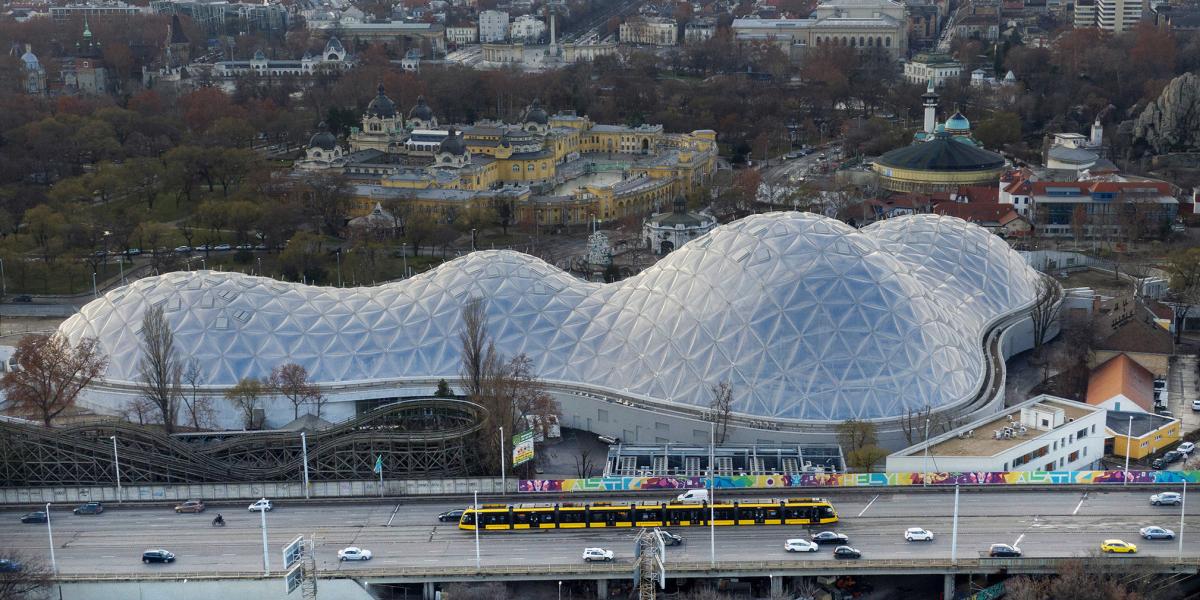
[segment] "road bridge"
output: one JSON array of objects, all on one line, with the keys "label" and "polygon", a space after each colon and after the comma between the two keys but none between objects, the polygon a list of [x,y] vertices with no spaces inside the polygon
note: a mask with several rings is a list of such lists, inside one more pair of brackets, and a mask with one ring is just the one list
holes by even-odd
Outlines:
[{"label": "road bridge", "polygon": [[[671,577],[779,577],[850,573],[871,574],[951,574],[1052,571],[1061,559],[1096,555],[1102,539],[1119,538],[1139,544],[1137,557],[1105,557],[1114,567],[1133,566],[1192,573],[1200,566],[1200,532],[1195,535],[1196,503],[1187,506],[1181,529],[1181,507],[1150,506],[1147,491],[1104,488],[1087,490],[968,490],[960,493],[957,550],[952,557],[953,493],[895,489],[874,492],[831,490],[826,495],[838,510],[843,521],[830,528],[845,534],[864,555],[859,561],[834,561],[829,549],[812,554],[787,554],[783,549],[784,540],[816,532],[811,528],[791,526],[716,527],[714,561],[709,528],[675,528],[685,539],[684,545],[668,548],[666,564]],[[272,573],[278,575],[279,548],[299,534],[313,537],[321,578],[352,579],[364,584],[421,583],[430,591],[434,583],[488,580],[595,580],[603,590],[611,580],[627,580],[632,571],[635,529],[492,532],[480,535],[478,567],[474,534],[435,519],[439,512],[463,506],[461,502],[366,501],[333,504],[279,502],[267,518]],[[57,567],[64,580],[262,578],[262,536],[259,517],[240,504],[212,506],[206,513],[177,515],[163,506],[119,508],[111,504],[102,516],[75,516],[63,506],[52,513]],[[18,511],[0,511],[0,536],[9,548],[49,560],[47,528],[44,524],[20,524]],[[1154,524],[1183,532],[1182,541],[1141,541],[1138,528]],[[176,564],[143,566],[139,560],[142,549],[164,547],[179,555]],[[376,558],[364,563],[339,563],[335,552],[351,544],[371,549]],[[991,559],[982,554],[993,542],[1020,545],[1026,556],[1020,559]],[[587,546],[602,546],[617,553],[613,563],[584,564],[580,553]],[[936,532],[933,543],[904,541],[903,530],[920,526]],[[226,516],[228,527],[211,528],[210,521],[218,510]]]}]

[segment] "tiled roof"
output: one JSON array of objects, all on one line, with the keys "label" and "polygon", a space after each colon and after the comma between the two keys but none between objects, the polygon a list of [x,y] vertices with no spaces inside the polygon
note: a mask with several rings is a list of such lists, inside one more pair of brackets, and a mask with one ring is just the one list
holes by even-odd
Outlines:
[{"label": "tiled roof", "polygon": [[1086,399],[1089,404],[1098,405],[1121,394],[1135,403],[1144,410],[1149,412],[1153,412],[1153,390],[1154,374],[1123,353],[1110,359],[1093,370],[1089,378]]}]

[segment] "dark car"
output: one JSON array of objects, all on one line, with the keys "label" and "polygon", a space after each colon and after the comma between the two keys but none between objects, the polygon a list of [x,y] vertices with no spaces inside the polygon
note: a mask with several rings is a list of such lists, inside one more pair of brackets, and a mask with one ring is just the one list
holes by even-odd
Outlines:
[{"label": "dark car", "polygon": [[11,559],[0,559],[0,573],[9,572],[9,573],[20,572],[23,568],[21,563]]},{"label": "dark car", "polygon": [[206,510],[205,504],[200,500],[188,500],[174,507],[175,513],[200,513]]},{"label": "dark car", "polygon": [[448,511],[438,514],[438,520],[442,522],[459,522],[464,512],[462,509],[457,509]]},{"label": "dark car", "polygon": [[1022,553],[1019,548],[1005,544],[991,544],[989,551],[989,556],[994,557],[1021,557]]},{"label": "dark car", "polygon": [[662,540],[665,546],[674,546],[681,545],[685,539],[680,536],[664,530],[659,530]]},{"label": "dark car", "polygon": [[39,511],[25,514],[21,518],[21,523],[43,523],[47,522],[47,516],[45,512]]},{"label": "dark car", "polygon": [[854,559],[861,558],[862,555],[860,551],[849,546],[842,545],[835,548],[833,554],[836,559]]},{"label": "dark car", "polygon": [[32,302],[32,297],[29,295],[18,295],[13,297],[11,301],[15,303],[28,303]]},{"label": "dark car", "polygon": [[1172,450],[1164,454],[1162,458],[1167,464],[1171,464],[1179,461],[1185,458],[1186,455],[1183,453],[1178,451]]},{"label": "dark car", "polygon": [[176,558],[174,554],[164,549],[151,549],[143,552],[142,561],[147,564],[156,562],[161,563],[170,563],[174,562]]},{"label": "dark car", "polygon": [[1161,470],[1165,468],[1169,464],[1162,458],[1158,458],[1153,460],[1151,466],[1153,470]]},{"label": "dark car", "polygon": [[830,531],[824,531],[812,536],[812,541],[818,544],[830,544],[834,543],[839,544],[848,544],[848,538],[846,535],[837,533]]},{"label": "dark car", "polygon": [[100,514],[105,510],[100,502],[89,502],[78,507],[73,510],[74,514],[79,515],[93,515]]}]

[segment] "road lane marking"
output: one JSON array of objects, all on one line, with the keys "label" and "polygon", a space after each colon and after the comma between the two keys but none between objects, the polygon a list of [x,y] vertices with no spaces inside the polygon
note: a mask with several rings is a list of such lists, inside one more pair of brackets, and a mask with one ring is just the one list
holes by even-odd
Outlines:
[{"label": "road lane marking", "polygon": [[394,508],[390,517],[386,525],[384,526],[391,526],[392,522],[398,511],[401,505],[397,504]]},{"label": "road lane marking", "polygon": [[877,493],[858,515],[860,517],[862,517],[876,500],[877,500],[879,496]]},{"label": "road lane marking", "polygon": [[1015,542],[1014,541],[1013,547],[1019,547],[1020,542],[1022,541],[1025,535],[1024,533],[1019,536]]},{"label": "road lane marking", "polygon": [[1082,505],[1086,499],[1086,497],[1083,498],[1082,497],[1072,513],[1073,516],[1077,514],[1082,506]]}]

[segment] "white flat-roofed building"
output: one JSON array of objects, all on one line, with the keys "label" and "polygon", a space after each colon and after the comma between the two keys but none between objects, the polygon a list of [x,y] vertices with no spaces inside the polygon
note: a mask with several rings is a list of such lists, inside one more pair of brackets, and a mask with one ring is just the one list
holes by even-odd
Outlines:
[{"label": "white flat-roofed building", "polygon": [[631,17],[619,26],[619,37],[621,42],[627,44],[642,44],[658,46],[675,46],[678,39],[678,25],[674,19],[659,17],[639,17]]},{"label": "white flat-roofed building", "polygon": [[[1103,457],[1106,432],[1106,409],[1048,395],[1041,395],[1020,404],[931,438],[927,443],[918,443],[890,455],[886,458],[886,471],[891,472],[974,472],[1090,470]],[[919,438],[924,435],[924,430],[914,433]]]},{"label": "white flat-roofed building", "polygon": [[509,32],[509,15],[507,12],[492,10],[487,10],[479,13],[478,25],[479,29],[478,31],[479,41],[483,43],[492,43],[506,40]]},{"label": "white flat-roofed building", "polygon": [[510,23],[510,39],[515,40],[523,40],[527,42],[536,42],[546,31],[546,25],[544,21],[532,15],[520,15]]},{"label": "white flat-roofed building", "polygon": [[810,17],[803,19],[735,19],[731,25],[735,40],[741,43],[753,43],[774,42],[788,53],[819,45],[845,46],[867,50],[878,47],[894,56],[903,56],[907,49],[907,22],[903,3],[891,0],[829,0],[818,5]]},{"label": "white flat-roofed building", "polygon": [[941,87],[947,80],[960,78],[962,70],[962,63],[945,54],[934,54],[920,53],[904,64],[904,74],[907,81],[918,84],[924,84],[932,80],[935,87]]},{"label": "white flat-roofed building", "polygon": [[478,40],[478,27],[473,24],[468,26],[446,27],[445,33],[447,42],[459,45],[475,44]]}]

